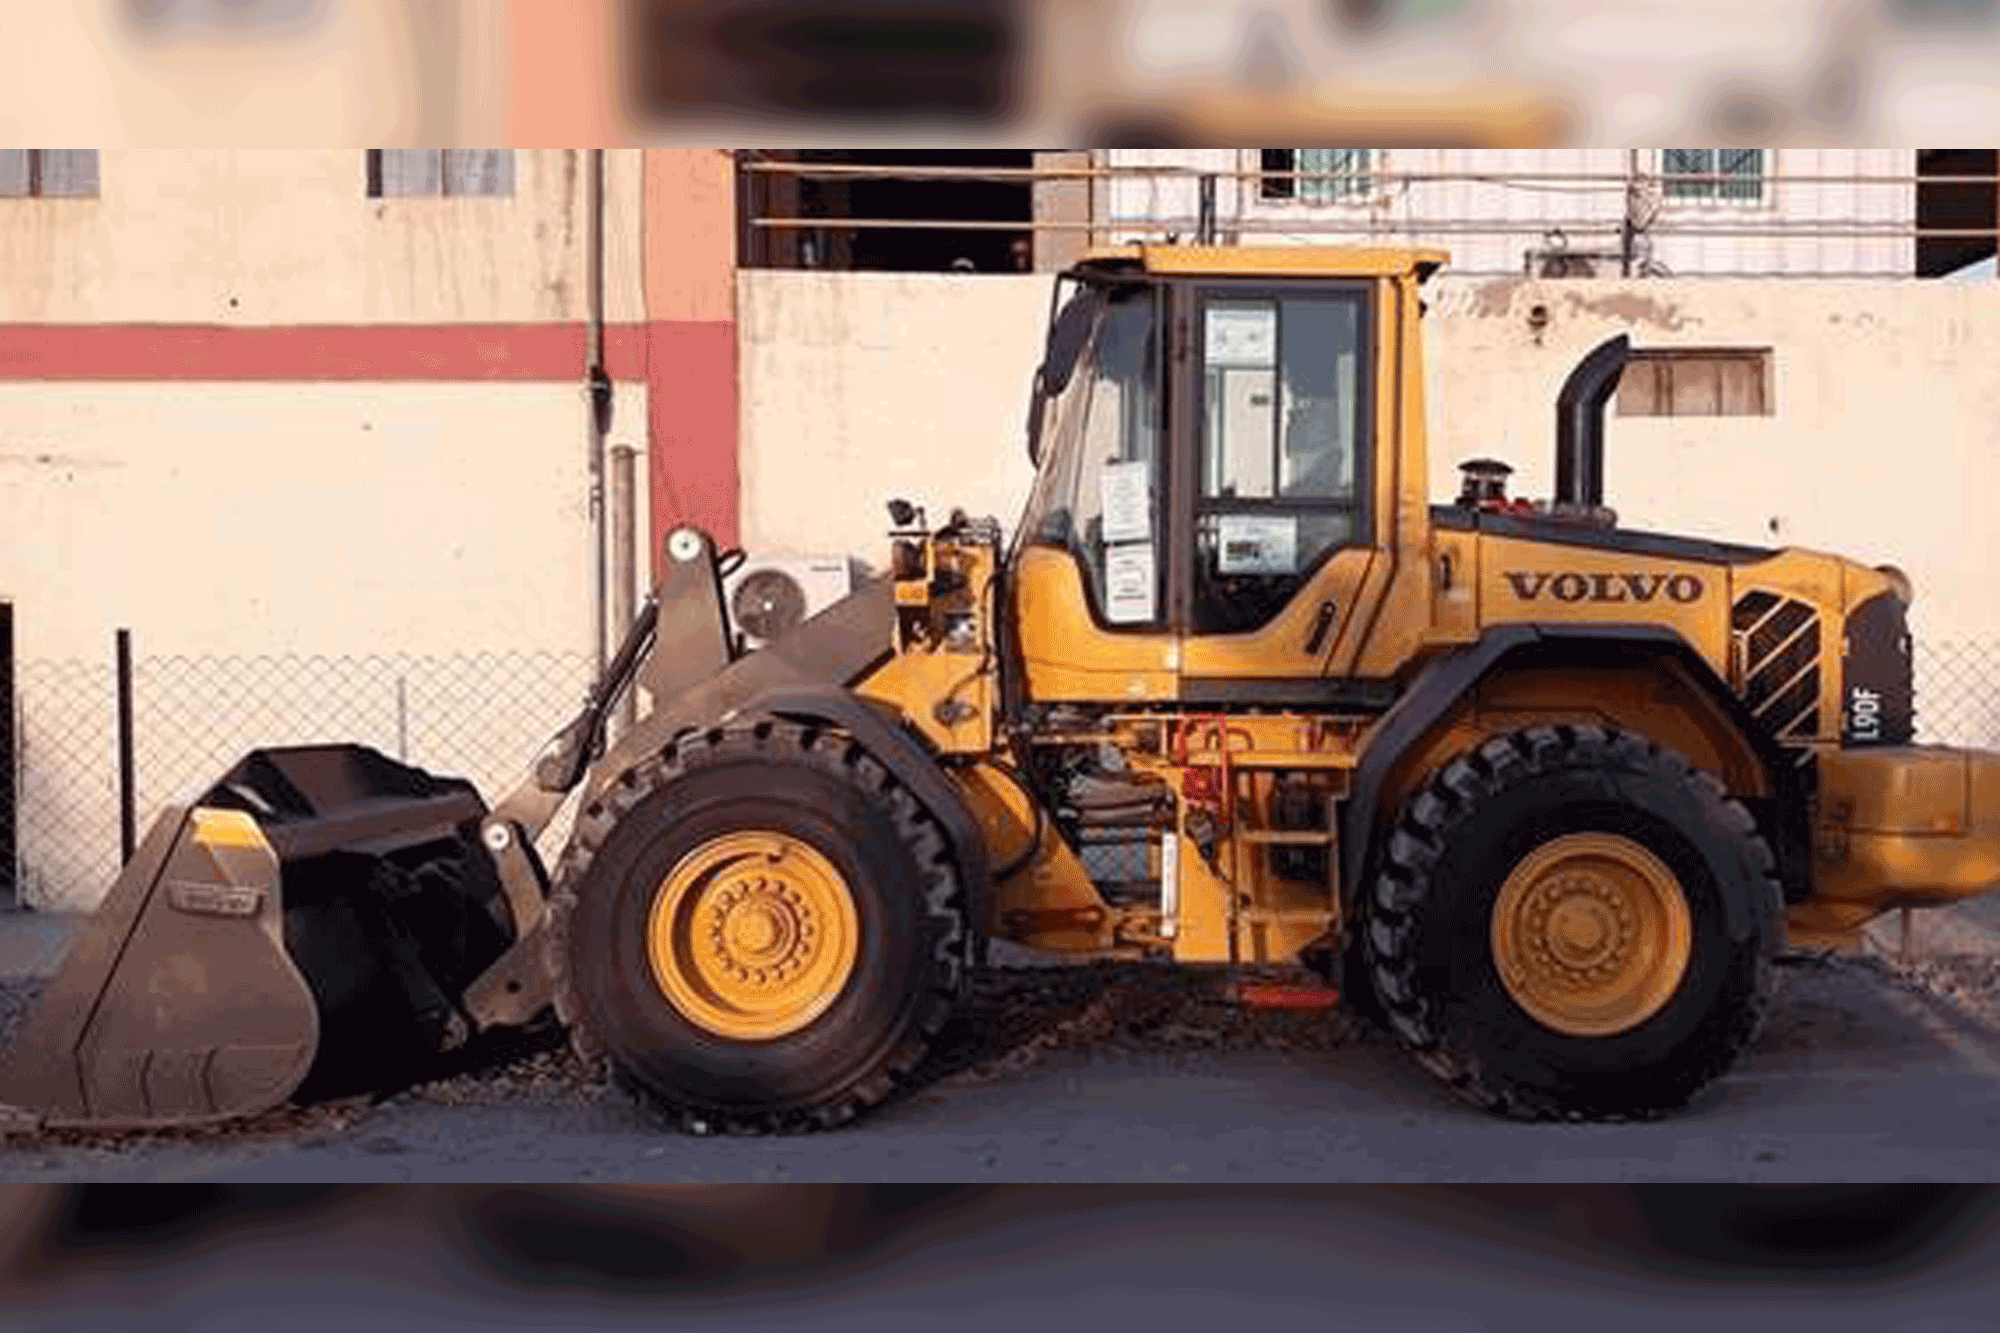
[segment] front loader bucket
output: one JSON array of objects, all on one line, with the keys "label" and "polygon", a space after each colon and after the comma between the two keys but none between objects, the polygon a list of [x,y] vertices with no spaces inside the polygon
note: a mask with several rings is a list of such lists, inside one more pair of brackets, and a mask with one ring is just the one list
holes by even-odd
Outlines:
[{"label": "front loader bucket", "polygon": [[358,745],[256,750],[189,808],[170,808],[161,815],[90,921],[13,1047],[0,1053],[0,1099],[44,1125],[119,1128],[201,1123],[252,1114],[277,1106],[404,1086],[467,1032],[457,1004],[465,987],[507,949],[515,934],[497,876],[476,835],[487,808],[469,783],[431,776]]}]

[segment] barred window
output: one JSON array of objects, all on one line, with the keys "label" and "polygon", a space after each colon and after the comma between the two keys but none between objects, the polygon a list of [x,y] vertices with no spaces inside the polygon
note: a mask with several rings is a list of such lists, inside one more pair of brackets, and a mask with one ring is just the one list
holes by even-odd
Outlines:
[{"label": "barred window", "polygon": [[98,150],[0,149],[0,197],[95,198],[99,193]]},{"label": "barred window", "polygon": [[1326,203],[1366,197],[1373,189],[1371,170],[1375,165],[1373,149],[1260,149],[1260,197],[1264,199],[1294,199],[1309,203]]},{"label": "barred window", "polygon": [[1677,348],[1633,351],[1623,371],[1617,393],[1618,416],[1772,416],[1770,397],[1770,350],[1757,348]]},{"label": "barred window", "polygon": [[1761,200],[1764,196],[1766,169],[1764,149],[1679,149],[1661,149],[1661,171],[1666,199]]},{"label": "barred window", "polygon": [[367,193],[369,198],[463,196],[511,196],[514,192],[513,149],[458,150],[418,149],[367,150]]}]

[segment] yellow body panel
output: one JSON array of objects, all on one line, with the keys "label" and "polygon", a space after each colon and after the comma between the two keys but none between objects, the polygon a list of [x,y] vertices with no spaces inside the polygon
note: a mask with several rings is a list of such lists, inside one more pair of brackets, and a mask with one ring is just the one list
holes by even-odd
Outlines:
[{"label": "yellow body panel", "polygon": [[1477,591],[1479,622],[1484,626],[1524,623],[1587,625],[1645,624],[1673,629],[1721,674],[1727,674],[1731,579],[1727,567],[1629,552],[1539,542],[1511,537],[1481,536],[1478,555]]},{"label": "yellow body panel", "polygon": [[[1181,646],[1182,672],[1190,677],[1311,677],[1324,674],[1362,618],[1357,612],[1367,605],[1370,568],[1381,560],[1375,550],[1349,547],[1334,554],[1279,613],[1262,628],[1244,633],[1191,636]],[[1307,652],[1319,606],[1328,600],[1336,604],[1336,617],[1314,652]]]},{"label": "yellow body panel", "polygon": [[1014,609],[1030,697],[1038,701],[1168,700],[1177,697],[1179,666],[1179,638],[1167,633],[1139,634],[1113,633],[1098,627],[1091,619],[1080,572],[1066,551],[1032,546],[1022,549],[1012,584]]},{"label": "yellow body panel", "polygon": [[1795,929],[1827,933],[1850,932],[1894,907],[1947,905],[2000,888],[2000,753],[1929,747],[1886,747],[1832,752],[1821,757],[1819,813],[1815,839],[1815,898],[1792,911]]},{"label": "yellow body panel", "polygon": [[[1098,952],[1113,944],[1113,922],[1110,909],[1094,887],[1085,868],[1044,819],[1035,856],[1017,872],[994,883],[987,930],[999,938],[1054,952]],[[989,763],[946,769],[982,828],[990,864],[1001,870],[1020,857],[1035,837],[1037,822],[1029,793]]]},{"label": "yellow body panel", "polygon": [[190,816],[193,826],[193,841],[204,846],[267,850],[269,845],[253,817],[244,812],[203,807],[194,809]]},{"label": "yellow body panel", "polygon": [[[1181,874],[1178,892],[1178,928],[1172,944],[1172,958],[1179,963],[1291,963],[1306,945],[1323,935],[1340,917],[1325,895],[1264,873],[1256,861],[1266,854],[1262,849],[1231,841],[1217,860],[1226,878],[1209,869],[1194,841],[1183,832],[1178,835]],[[1232,921],[1230,900],[1232,889],[1238,897]]]},{"label": "yellow body panel", "polygon": [[1478,594],[1480,541],[1474,534],[1433,529],[1430,554],[1431,578],[1431,601],[1428,641],[1442,646],[1475,643],[1480,632]]},{"label": "yellow body panel", "polygon": [[[991,748],[996,694],[992,662],[977,654],[909,653],[896,655],[854,688],[862,696],[897,706],[940,752],[956,754],[984,753]],[[957,709],[939,709],[952,702],[962,706]]]}]

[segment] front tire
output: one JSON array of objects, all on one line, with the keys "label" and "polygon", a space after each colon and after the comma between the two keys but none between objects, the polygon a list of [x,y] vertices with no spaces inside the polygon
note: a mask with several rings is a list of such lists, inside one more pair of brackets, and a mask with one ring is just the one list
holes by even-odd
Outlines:
[{"label": "front tire", "polygon": [[1395,1036],[1461,1098],[1490,1111],[1522,1119],[1636,1119],[1672,1113],[1730,1067],[1758,1030],[1772,993],[1783,906],[1771,853],[1745,809],[1683,757],[1630,733],[1592,726],[1543,726],[1499,737],[1445,766],[1409,801],[1391,832],[1366,908],[1365,949],[1375,990]]},{"label": "front tire", "polygon": [[575,846],[558,876],[554,938],[561,1004],[583,1050],[605,1054],[615,1079],[661,1127],[688,1133],[792,1132],[837,1126],[883,1100],[919,1064],[966,984],[968,931],[961,885],[939,825],[856,742],[830,730],[766,721],[685,738],[659,759],[627,774],[580,818]]}]

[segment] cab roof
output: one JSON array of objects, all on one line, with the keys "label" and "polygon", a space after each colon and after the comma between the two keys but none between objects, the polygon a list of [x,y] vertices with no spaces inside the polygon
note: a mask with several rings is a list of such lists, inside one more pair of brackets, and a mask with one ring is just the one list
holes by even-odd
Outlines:
[{"label": "cab roof", "polygon": [[1428,249],[1313,246],[1185,246],[1144,244],[1093,249],[1076,264],[1080,273],[1110,276],[1121,272],[1169,275],[1282,277],[1287,276],[1396,277],[1414,273],[1421,282],[1449,261],[1448,252]]}]

